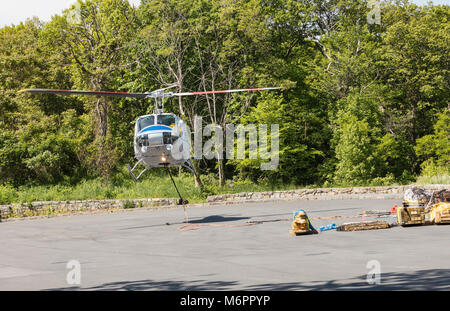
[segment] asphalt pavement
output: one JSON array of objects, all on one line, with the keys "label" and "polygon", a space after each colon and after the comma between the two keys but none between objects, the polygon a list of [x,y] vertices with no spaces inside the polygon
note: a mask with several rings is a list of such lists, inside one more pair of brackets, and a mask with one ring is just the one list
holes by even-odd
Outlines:
[{"label": "asphalt pavement", "polygon": [[352,232],[326,231],[314,235],[300,236],[289,236],[293,211],[301,209],[306,211],[316,229],[324,225],[362,220],[359,216],[363,211],[388,211],[394,204],[401,205],[400,200],[337,200],[333,201],[317,201],[253,203],[186,208],[190,225],[186,227],[184,211],[182,207],[155,210],[135,209],[130,211],[15,221],[0,223],[1,246],[0,251],[0,290],[386,290],[450,290],[450,225],[406,227],[398,226],[388,229]]}]

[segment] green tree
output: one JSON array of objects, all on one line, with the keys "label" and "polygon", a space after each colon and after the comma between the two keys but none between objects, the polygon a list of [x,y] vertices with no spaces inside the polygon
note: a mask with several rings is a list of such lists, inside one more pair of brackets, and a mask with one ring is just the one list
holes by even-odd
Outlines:
[{"label": "green tree", "polygon": [[449,108],[437,115],[437,120],[433,128],[435,133],[426,135],[418,139],[415,148],[417,154],[423,162],[421,167],[425,169],[429,166],[437,165],[442,170],[450,174],[450,113]]},{"label": "green tree", "polygon": [[[114,81],[120,77],[131,64],[126,62],[126,52],[134,46],[132,40],[136,27],[134,11],[127,1],[121,0],[91,0],[83,1],[79,0],[70,10],[65,11],[62,16],[54,16],[51,22],[46,25],[44,36],[47,40],[49,46],[57,46],[59,52],[71,61],[69,68],[74,87],[96,91],[112,90],[115,85]],[[94,101],[86,99],[87,110],[91,113],[91,123],[94,135],[94,141],[87,147],[87,152],[92,154],[92,166],[103,176],[109,177],[118,161],[117,145],[111,134],[109,123],[110,111],[115,108],[111,104],[114,100],[103,98],[99,98]],[[73,19],[74,9],[77,18]]]},{"label": "green tree", "polygon": [[387,15],[385,19],[388,25],[382,35],[383,43],[382,59],[380,63],[380,70],[383,74],[383,82],[387,87],[384,97],[386,98],[385,113],[387,118],[386,129],[403,135],[413,146],[417,138],[429,133],[433,126],[434,115],[447,106],[450,89],[449,81],[450,43],[450,6],[418,6],[406,3],[405,5],[397,5],[387,6],[381,13]]},{"label": "green tree", "polygon": [[2,134],[0,138],[0,182],[8,182],[18,185],[28,181],[51,182],[61,181],[65,176],[76,176],[80,164],[74,142],[79,138],[63,134],[64,122],[64,110],[82,111],[82,107],[76,99],[64,100],[54,96],[31,97],[19,92],[21,89],[33,87],[56,87],[63,88],[69,84],[69,76],[56,65],[59,58],[54,52],[48,53],[40,38],[43,30],[43,24],[36,18],[16,26],[0,29],[0,127]]},{"label": "green tree", "polygon": [[360,120],[355,116],[345,112],[339,119],[339,125],[337,143],[335,150],[337,161],[336,170],[334,180],[337,184],[348,185],[364,185],[369,183],[377,174],[377,168],[378,164],[375,155],[376,153],[370,126],[366,120]]}]

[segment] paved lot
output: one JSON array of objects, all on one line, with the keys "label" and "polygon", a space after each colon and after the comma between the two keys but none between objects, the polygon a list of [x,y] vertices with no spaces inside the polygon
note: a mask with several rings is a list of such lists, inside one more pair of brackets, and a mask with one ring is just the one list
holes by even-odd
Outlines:
[{"label": "paved lot", "polygon": [[[390,229],[353,232],[328,231],[315,235],[293,237],[289,235],[290,221],[269,221],[290,218],[294,210],[304,209],[310,217],[345,215],[356,215],[366,210],[387,210],[395,204],[400,205],[399,200],[337,200],[329,201],[254,203],[186,209],[191,223],[201,225],[198,230],[178,231],[184,220],[184,209],[148,210],[137,210],[109,214],[83,215],[0,223],[1,248],[0,253],[0,290],[57,290],[70,289],[97,290],[356,290],[426,289],[450,290],[450,226],[395,227]],[[70,270],[66,265],[71,259],[81,262],[81,286],[67,285],[66,277]],[[373,267],[366,267],[370,260],[378,260],[381,271],[381,285],[369,285],[366,280],[367,274]],[[313,220],[315,228],[334,222],[338,224],[355,219]],[[252,226],[235,226],[244,224],[249,220],[262,220],[270,222]]]}]

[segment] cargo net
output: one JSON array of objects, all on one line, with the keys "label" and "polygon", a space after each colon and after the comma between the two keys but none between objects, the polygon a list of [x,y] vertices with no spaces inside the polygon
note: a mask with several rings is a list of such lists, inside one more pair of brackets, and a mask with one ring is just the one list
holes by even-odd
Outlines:
[{"label": "cargo net", "polygon": [[450,203],[450,190],[447,190],[446,189],[442,190],[433,192],[432,196],[431,197],[431,204],[444,203]]},{"label": "cargo net", "polygon": [[423,189],[421,188],[414,187],[405,191],[404,196],[404,202],[403,202],[405,207],[412,206],[424,206],[428,204],[432,196]]},{"label": "cargo net", "polygon": [[406,190],[404,194],[404,198],[403,203],[404,207],[423,207],[427,210],[432,208],[434,204],[443,203],[450,203],[450,190],[446,189],[441,190],[432,192],[426,192],[423,188],[414,187],[413,188]]}]

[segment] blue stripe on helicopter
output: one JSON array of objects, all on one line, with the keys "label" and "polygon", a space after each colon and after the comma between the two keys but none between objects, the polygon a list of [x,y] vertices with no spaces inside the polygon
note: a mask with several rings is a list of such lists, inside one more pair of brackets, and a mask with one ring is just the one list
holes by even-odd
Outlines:
[{"label": "blue stripe on helicopter", "polygon": [[156,126],[151,126],[144,129],[139,132],[139,134],[141,134],[145,132],[161,130],[167,130],[172,131],[172,128],[167,126],[161,125],[154,125]]}]

